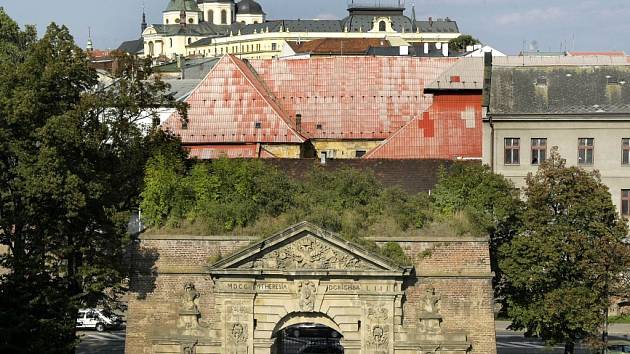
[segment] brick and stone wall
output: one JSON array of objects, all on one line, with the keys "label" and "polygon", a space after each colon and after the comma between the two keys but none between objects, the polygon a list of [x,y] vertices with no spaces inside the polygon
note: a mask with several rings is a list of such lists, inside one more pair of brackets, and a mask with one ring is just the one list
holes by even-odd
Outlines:
[{"label": "brick and stone wall", "polygon": [[[217,304],[213,281],[207,274],[207,267],[220,256],[225,257],[247,247],[261,238],[255,237],[156,236],[142,236],[132,256],[133,273],[129,303],[126,349],[127,354],[156,353],[154,345],[156,339],[165,328],[176,328],[178,324],[178,312],[181,306],[182,292],[187,283],[194,283],[199,294],[198,305],[202,321],[210,326],[221,321],[223,317]],[[470,354],[496,354],[495,331],[488,240],[483,238],[421,237],[395,239],[413,260],[415,272],[403,284],[402,314],[401,327],[415,326],[422,307],[423,297],[427,288],[434,288],[441,302],[442,327],[444,331],[465,333],[471,346]],[[373,241],[381,244],[393,240],[384,237]],[[219,343],[222,338],[214,338]],[[173,350],[180,347],[173,345]]]}]

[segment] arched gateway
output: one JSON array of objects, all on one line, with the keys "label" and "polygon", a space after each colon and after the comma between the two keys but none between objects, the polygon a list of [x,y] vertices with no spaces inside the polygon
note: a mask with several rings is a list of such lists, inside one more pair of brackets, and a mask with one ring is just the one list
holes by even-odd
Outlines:
[{"label": "arched gateway", "polygon": [[[321,353],[410,354],[431,354],[495,353],[490,277],[487,261],[487,241],[481,254],[486,256],[475,264],[477,273],[448,274],[448,264],[469,260],[446,259],[439,273],[425,274],[418,269],[401,267],[386,259],[308,223],[301,223],[240,251],[202,270],[172,271],[162,276],[167,287],[184,282],[177,293],[180,300],[175,311],[177,318],[175,322],[163,320],[140,335],[150,339],[150,346],[143,345],[129,332],[127,347],[129,353],[299,354]],[[458,250],[448,242],[460,243],[444,238],[441,244],[431,240],[423,251],[414,244],[407,245],[424,258],[432,258],[431,252],[441,252],[445,258]],[[130,300],[129,330],[140,328],[150,317],[133,319],[135,308],[146,310],[148,298]],[[149,245],[157,241],[158,251],[170,252],[180,239],[166,245],[164,240],[144,240]],[[166,307],[155,304],[157,313],[162,313]],[[464,252],[476,252],[472,246]],[[480,240],[468,241],[477,246]],[[423,259],[417,258],[416,264],[421,264]]]}]

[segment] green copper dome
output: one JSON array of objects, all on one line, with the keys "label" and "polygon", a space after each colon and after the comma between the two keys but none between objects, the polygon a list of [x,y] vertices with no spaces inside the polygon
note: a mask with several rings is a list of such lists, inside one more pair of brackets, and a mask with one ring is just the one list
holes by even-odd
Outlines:
[{"label": "green copper dome", "polygon": [[196,0],[170,0],[169,4],[164,12],[182,11],[186,11],[199,12],[200,10],[197,4]]}]

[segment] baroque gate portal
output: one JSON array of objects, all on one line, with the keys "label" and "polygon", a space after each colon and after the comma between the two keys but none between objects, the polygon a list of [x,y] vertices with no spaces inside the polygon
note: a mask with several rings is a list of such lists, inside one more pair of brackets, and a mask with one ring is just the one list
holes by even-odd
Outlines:
[{"label": "baroque gate portal", "polygon": [[[368,354],[424,354],[428,353],[459,354],[467,353],[472,349],[466,332],[443,329],[442,296],[431,283],[417,284],[424,280],[416,277],[414,269],[401,267],[388,260],[309,223],[301,223],[293,227],[244,249],[206,269],[205,279],[212,285],[211,303],[217,316],[209,320],[201,316],[205,309],[199,305],[199,283],[186,283],[182,290],[176,329],[154,331],[152,353],[280,354],[317,353],[317,337],[322,339],[322,347],[336,348],[329,353]],[[410,313],[405,313],[406,288],[414,286],[418,303]],[[322,331],[329,331],[330,335],[321,335]],[[324,340],[336,340],[336,344]]]}]

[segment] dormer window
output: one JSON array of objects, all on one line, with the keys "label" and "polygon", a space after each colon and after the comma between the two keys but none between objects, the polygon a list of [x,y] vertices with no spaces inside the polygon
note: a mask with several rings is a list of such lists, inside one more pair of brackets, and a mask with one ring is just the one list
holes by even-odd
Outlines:
[{"label": "dormer window", "polygon": [[388,31],[387,30],[387,25],[385,21],[380,21],[379,24],[379,31],[384,32]]},{"label": "dormer window", "polygon": [[548,85],[548,81],[546,77],[545,76],[541,76],[537,78],[536,83],[537,86],[546,86]]},{"label": "dormer window", "polygon": [[617,77],[610,76],[606,76],[608,85],[618,85],[620,83]]}]

